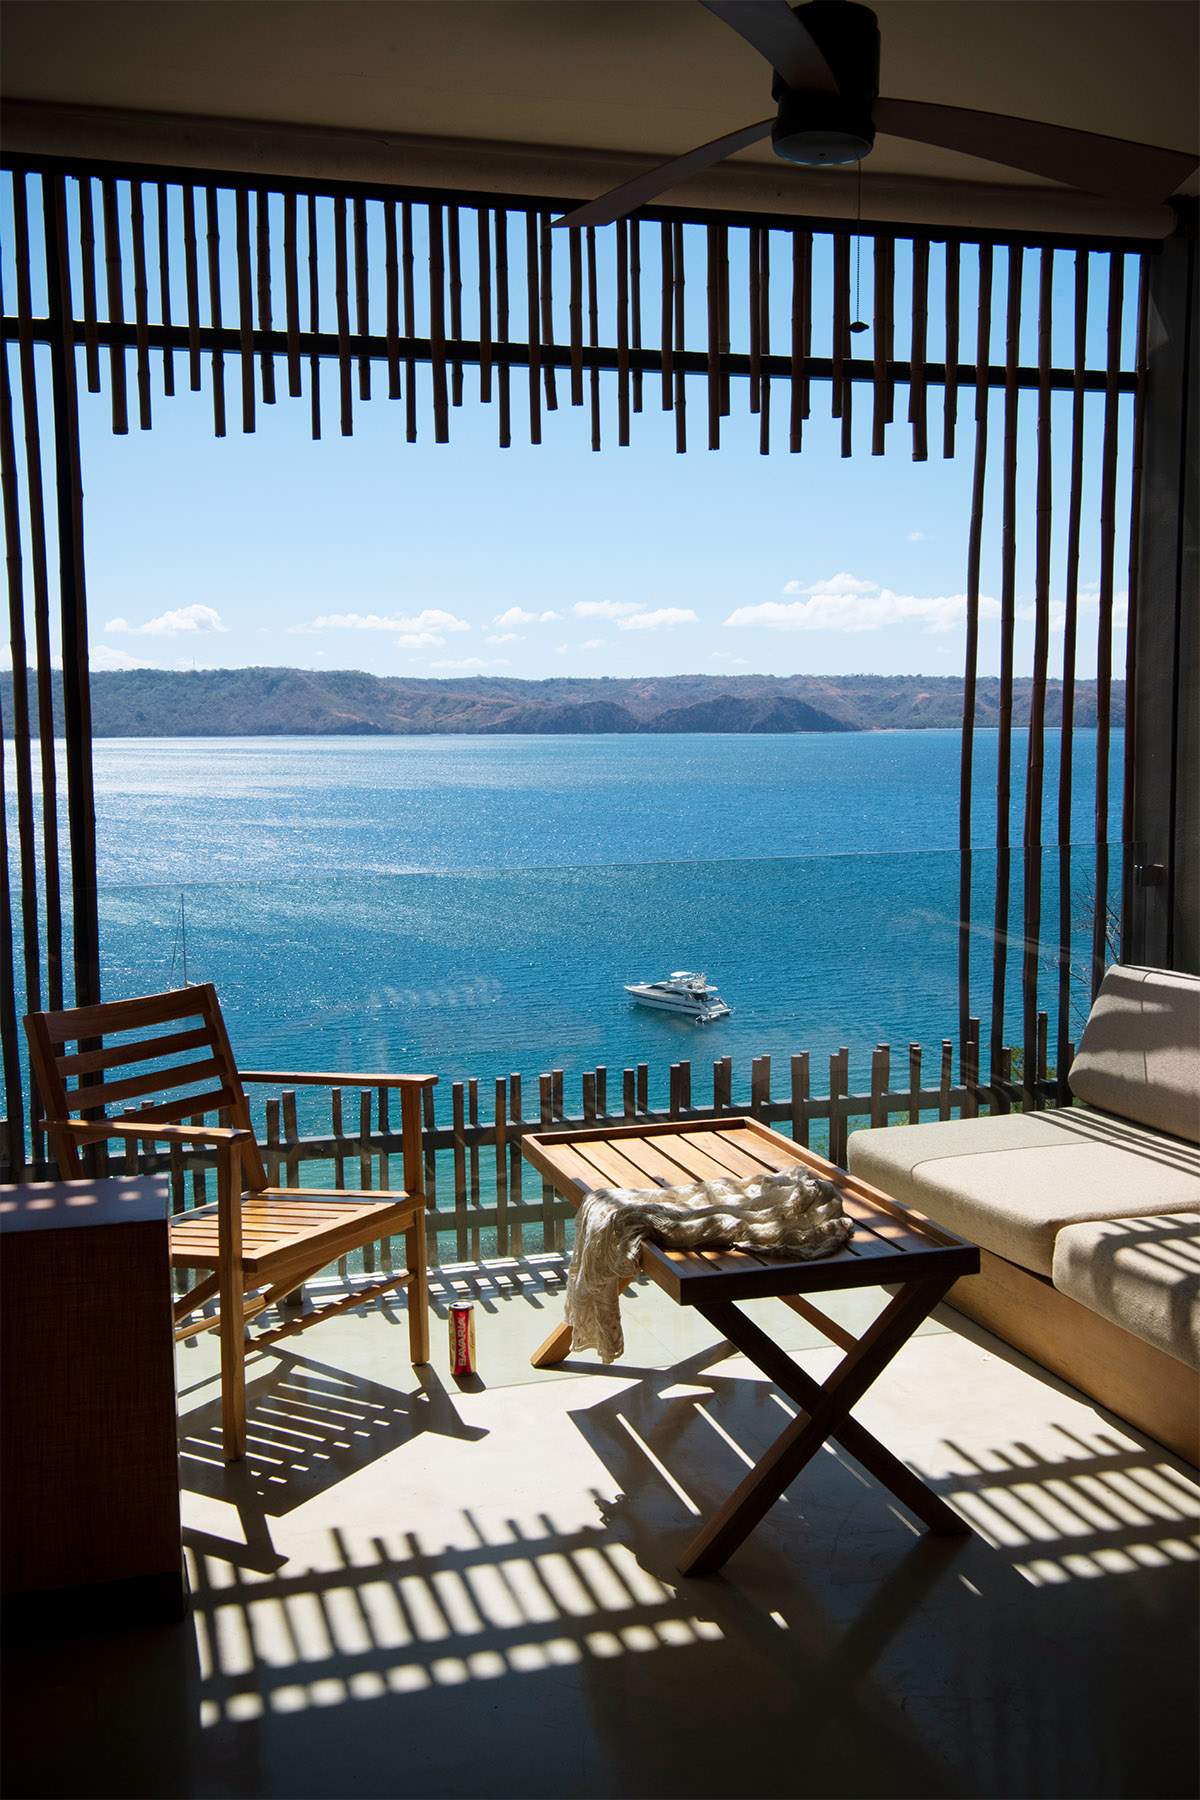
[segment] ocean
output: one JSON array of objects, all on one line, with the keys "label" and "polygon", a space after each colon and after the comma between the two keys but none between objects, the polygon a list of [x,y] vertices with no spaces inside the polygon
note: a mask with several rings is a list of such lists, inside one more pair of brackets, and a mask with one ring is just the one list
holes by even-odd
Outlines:
[{"label": "ocean", "polygon": [[[438,1119],[448,1109],[450,1081],[562,1069],[575,1095],[581,1071],[605,1064],[619,1094],[620,1070],[644,1061],[661,1101],[672,1061],[691,1060],[700,1093],[715,1057],[734,1057],[736,1095],[748,1086],[750,1058],[812,1052],[814,1065],[845,1044],[860,1076],[879,1040],[904,1055],[915,1040],[931,1055],[957,1031],[958,733],[913,731],[838,735],[672,737],[97,740],[95,751],[103,986],[108,999],[182,982],[181,895],[190,979],[215,981],[243,1067],[430,1070],[440,1076]],[[622,986],[682,968],[706,970],[732,1009],[730,1018],[703,1028],[634,1006]],[[1092,834],[1094,734],[1077,733],[1073,836],[1084,845]],[[1057,858],[1047,858],[1043,928],[1045,983],[1053,1042],[1057,944]],[[976,843],[993,837],[996,734],[978,738]],[[996,853],[983,847],[974,859],[975,920],[992,920]],[[991,928],[977,927],[972,1003],[987,1017],[991,978]],[[1080,956],[1092,857],[1075,857]],[[1048,741],[1047,824],[1054,804],[1057,733]],[[1015,733],[1014,793],[1024,792],[1024,733]],[[1020,1033],[1016,980],[1010,979],[1012,1040]],[[1020,938],[1019,875],[1008,929]],[[1010,975],[1019,980],[1019,944],[1010,951]]]}]

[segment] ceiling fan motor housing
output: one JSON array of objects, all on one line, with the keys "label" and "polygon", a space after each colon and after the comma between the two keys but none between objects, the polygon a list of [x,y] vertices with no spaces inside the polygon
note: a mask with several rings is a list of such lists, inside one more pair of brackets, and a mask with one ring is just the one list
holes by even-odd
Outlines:
[{"label": "ceiling fan motor housing", "polygon": [[868,155],[876,140],[871,110],[879,90],[880,36],[874,11],[852,0],[813,0],[793,9],[824,56],[841,91],[836,94],[790,87],[776,71],[771,94],[778,104],[778,117],[770,135],[775,153],[786,160],[809,165],[833,165],[857,161]]}]

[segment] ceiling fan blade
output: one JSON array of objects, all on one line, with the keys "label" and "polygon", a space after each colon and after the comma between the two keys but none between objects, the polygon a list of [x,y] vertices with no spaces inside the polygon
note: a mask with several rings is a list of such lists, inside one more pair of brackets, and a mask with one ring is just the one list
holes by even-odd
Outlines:
[{"label": "ceiling fan blade", "polygon": [[676,185],[687,176],[706,168],[739,150],[768,136],[777,119],[773,116],[709,142],[643,173],[553,221],[553,225],[586,226],[604,225],[622,217]]},{"label": "ceiling fan blade", "polygon": [[1161,202],[1196,168],[1200,159],[1190,153],[1146,145],[1025,119],[923,102],[878,98],[873,105],[873,120],[879,132],[968,154],[1071,185],[1088,192],[1130,201]]},{"label": "ceiling fan blade", "polygon": [[701,0],[701,4],[736,32],[765,58],[789,86],[796,89],[838,93],[839,89],[828,62],[806,27],[784,0]]}]

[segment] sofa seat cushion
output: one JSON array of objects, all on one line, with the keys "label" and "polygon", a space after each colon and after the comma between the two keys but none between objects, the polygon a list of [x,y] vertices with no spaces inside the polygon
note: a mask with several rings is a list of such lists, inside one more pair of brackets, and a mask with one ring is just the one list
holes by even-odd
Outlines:
[{"label": "sofa seat cushion", "polygon": [[1192,1368],[1200,1369],[1200,1212],[1174,1214],[1123,1217],[1068,1226],[1057,1235],[1053,1263],[1053,1282],[1058,1290]]},{"label": "sofa seat cushion", "polygon": [[1074,1097],[1086,1104],[1194,1142],[1200,1142],[1200,978],[1185,973],[1117,965],[1107,969],[1090,1013],[1068,1078]]},{"label": "sofa seat cushion", "polygon": [[1085,1221],[1200,1210],[1200,1148],[1087,1108],[1073,1107],[1052,1111],[863,1130],[850,1135],[848,1161],[852,1172],[970,1241],[1031,1271],[1051,1276],[1056,1237],[1065,1227]]}]

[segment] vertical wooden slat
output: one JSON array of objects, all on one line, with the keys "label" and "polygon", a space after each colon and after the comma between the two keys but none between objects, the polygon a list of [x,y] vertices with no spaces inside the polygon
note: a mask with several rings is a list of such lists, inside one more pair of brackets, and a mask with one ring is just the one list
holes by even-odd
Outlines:
[{"label": "vertical wooden slat", "polygon": [[[25,1111],[19,1055],[8,846],[7,785],[0,785],[0,806],[3,812],[3,831],[0,835],[0,1060],[3,1066],[5,1093],[5,1119],[7,1132],[5,1180],[21,1181],[25,1167]],[[0,728],[0,783],[4,776],[4,735]]]},{"label": "vertical wooden slat", "polygon": [[463,362],[460,348],[463,336],[460,208],[450,204],[447,208],[447,246],[448,250],[450,338],[455,348],[451,356],[451,403],[460,408],[463,397]]},{"label": "vertical wooden slat", "polygon": [[1100,551],[1096,675],[1097,713],[1095,799],[1095,895],[1092,952],[1092,999],[1098,990],[1108,958],[1108,912],[1110,753],[1113,607],[1116,516],[1116,483],[1118,454],[1120,347],[1124,281],[1124,258],[1121,252],[1110,251],[1107,320],[1107,350],[1100,490]]},{"label": "vertical wooden slat", "polygon": [[607,1114],[607,1069],[605,1065],[598,1065],[595,1072],[596,1090],[596,1100],[598,1116],[604,1118]]},{"label": "vertical wooden slat", "polygon": [[399,315],[399,273],[397,239],[396,201],[390,199],[384,203],[386,313],[386,331],[388,382],[388,398],[395,399],[401,398],[401,387],[399,341],[400,336]]},{"label": "vertical wooden slat", "polygon": [[297,238],[297,196],[293,190],[283,195],[283,243],[286,335],[287,347],[288,392],[290,397],[300,397],[302,390],[299,311],[299,276]]},{"label": "vertical wooden slat", "polygon": [[340,1191],[345,1189],[344,1132],[343,1117],[342,1092],[340,1087],[333,1087],[330,1092],[332,1134],[335,1140],[334,1162],[335,1180],[335,1188]]},{"label": "vertical wooden slat", "polygon": [[[761,358],[770,356],[770,230],[763,227],[759,240],[759,337]],[[760,454],[768,456],[770,449],[770,411],[771,387],[769,371],[760,367],[759,389],[760,405],[760,425],[759,444]]]},{"label": "vertical wooden slat", "polygon": [[921,1075],[922,1061],[922,1049],[918,1043],[911,1043],[909,1049],[909,1098],[908,1123],[915,1124],[920,1123],[920,1096],[922,1081]]},{"label": "vertical wooden slat", "polygon": [[48,553],[37,378],[33,337],[27,190],[24,176],[13,176],[13,197],[19,358],[29,531],[29,552],[34,604],[34,630],[42,808],[43,875],[46,922],[46,990],[49,1009],[60,1010],[63,1004],[62,961],[62,920],[58,831],[57,768],[53,701],[54,681],[50,630]]},{"label": "vertical wooden slat", "polygon": [[565,1117],[564,1102],[564,1072],[560,1069],[553,1069],[551,1073],[552,1093],[552,1100],[555,1118],[561,1121]]},{"label": "vertical wooden slat", "polygon": [[621,218],[616,223],[616,327],[618,370],[617,388],[618,398],[618,447],[628,447],[630,440],[630,406],[629,309],[628,220]]},{"label": "vertical wooden slat", "polygon": [[798,230],[793,233],[791,383],[790,428],[789,447],[792,452],[799,452],[802,446],[802,423],[809,415],[808,361],[811,344],[812,232]]},{"label": "vertical wooden slat", "polygon": [[[38,895],[33,804],[32,757],[28,694],[28,655],[26,646],[23,565],[8,350],[6,346],[0,362],[0,484],[5,534],[13,706],[11,725],[17,794],[17,831],[26,1012],[41,1011],[41,994]],[[31,1089],[31,1118],[37,1116]],[[24,176],[18,176],[14,185],[24,186]]]},{"label": "vertical wooden slat", "polygon": [[960,1116],[966,1118],[978,1116],[978,1098],[980,1067],[980,1019],[972,1018],[967,1021],[967,1030],[964,1040],[965,1052],[963,1058],[963,1082],[965,1094]]},{"label": "vertical wooden slat", "polygon": [[[542,1179],[542,1249],[549,1252],[555,1248],[554,1191],[552,1184]],[[539,1129],[545,1133],[553,1125],[552,1080],[548,1072],[539,1075]]]},{"label": "vertical wooden slat", "polygon": [[218,438],[226,436],[224,377],[224,356],[217,336],[222,326],[221,307],[220,257],[218,198],[216,187],[210,186],[204,190],[206,213],[206,243],[211,326],[214,334],[211,358],[211,375],[213,390],[214,433]]},{"label": "vertical wooden slat", "polygon": [[201,362],[199,304],[199,279],[195,211],[199,190],[186,184],[181,190],[184,222],[185,288],[188,329],[189,384],[190,391],[199,391],[201,387]]},{"label": "vertical wooden slat", "polygon": [[1124,755],[1121,835],[1126,872],[1122,885],[1121,953],[1130,942],[1132,898],[1129,863],[1133,845],[1134,755],[1137,732],[1135,697],[1137,658],[1142,487],[1144,458],[1147,369],[1146,362],[1149,321],[1149,257],[1139,257],[1139,289],[1136,331],[1134,412],[1130,491],[1131,511],[1126,635]]},{"label": "vertical wooden slat", "polygon": [[1008,248],[1005,390],[1002,501],[1000,655],[996,795],[996,882],[993,927],[993,979],[989,1053],[993,1078],[998,1074],[997,1060],[1004,1043],[1004,1021],[1010,875],[1013,678],[1016,584],[1018,380],[1023,250],[1018,244]]},{"label": "vertical wooden slat", "polygon": [[715,1110],[732,1110],[732,1057],[726,1056],[713,1062],[713,1102]]},{"label": "vertical wooden slat", "polygon": [[553,354],[554,338],[553,299],[553,249],[552,216],[549,211],[542,211],[539,220],[540,252],[540,284],[541,340],[546,352],[542,359],[545,403],[548,411],[557,410],[557,395]]},{"label": "vertical wooden slat", "polygon": [[[674,347],[681,355],[685,350],[685,275],[683,227],[681,221],[674,221],[673,226],[672,268],[674,296],[674,323],[673,341]],[[686,377],[682,359],[675,366],[674,408],[676,432],[676,453],[686,453]]]},{"label": "vertical wooden slat", "polygon": [[875,1129],[886,1127],[889,1116],[885,1101],[889,1086],[890,1072],[890,1045],[878,1042],[872,1054],[870,1084],[870,1126]]},{"label": "vertical wooden slat", "polygon": [[945,366],[943,444],[943,459],[952,459],[955,453],[959,351],[960,285],[960,247],[957,242],[946,241],[945,250]]},{"label": "vertical wooden slat", "polygon": [[313,348],[310,360],[311,418],[311,429],[313,441],[319,440],[321,436],[320,393],[320,358],[315,347],[319,324],[319,249],[316,198],[310,194],[307,202],[309,328],[313,338]]},{"label": "vertical wooden slat", "polygon": [[[477,251],[479,298],[480,390],[480,403],[490,403],[492,391],[492,271],[490,214],[488,208],[480,206],[477,216]],[[572,232],[572,241],[577,243],[578,233]]]},{"label": "vertical wooden slat", "polygon": [[133,179],[130,183],[131,211],[131,237],[134,265],[134,291],[137,381],[139,401],[139,425],[141,430],[149,430],[152,426],[148,318],[148,293],[143,194],[142,182]]},{"label": "vertical wooden slat", "polygon": [[[372,1165],[371,1116],[371,1091],[361,1091],[359,1098],[359,1190],[369,1191],[373,1186]],[[376,1265],[375,1246],[372,1241],[362,1246],[363,1273],[374,1273]]]},{"label": "vertical wooden slat", "polygon": [[[268,1186],[279,1187],[281,1170],[280,1103],[276,1098],[268,1098],[265,1103],[266,1137],[264,1160]],[[334,1124],[335,1132],[340,1135],[340,1092],[335,1099]],[[344,1184],[340,1177],[342,1160],[338,1157],[335,1161],[339,1176],[335,1186],[341,1188]]]},{"label": "vertical wooden slat", "polygon": [[569,287],[568,310],[570,345],[570,393],[572,406],[582,406],[584,399],[583,369],[583,275],[582,241],[578,227],[571,227],[568,232],[569,248]]},{"label": "vertical wooden slat", "polygon": [[95,241],[92,179],[82,175],[78,182],[80,222],[81,280],[87,386],[90,392],[99,392],[101,388],[97,320],[97,296],[95,258]]},{"label": "vertical wooden slat", "polygon": [[504,1077],[496,1077],[494,1092],[494,1129],[497,1217],[497,1255],[504,1256],[509,1254],[508,1192],[508,1165],[506,1119],[506,1106],[507,1084]]},{"label": "vertical wooden slat", "polygon": [[415,281],[412,202],[404,201],[401,205],[401,239],[403,318],[403,331],[406,345],[404,382],[406,418],[406,442],[417,442],[416,377],[416,366],[413,342],[415,335]]},{"label": "vertical wooden slat", "polygon": [[951,1114],[951,1096],[953,1061],[953,1041],[943,1038],[939,1085],[939,1121],[949,1120]]},{"label": "vertical wooden slat", "polygon": [[833,276],[831,342],[832,366],[831,391],[831,416],[836,419],[842,419],[848,383],[845,374],[845,365],[850,317],[850,237],[845,231],[833,234]]},{"label": "vertical wooden slat", "polygon": [[721,389],[720,378],[720,300],[719,227],[710,224],[706,231],[707,261],[707,390],[708,412],[708,449],[713,450],[720,448]]},{"label": "vertical wooden slat", "polygon": [[673,325],[674,307],[673,238],[671,222],[663,221],[660,228],[661,290],[660,343],[662,394],[662,411],[671,410],[673,395]]},{"label": "vertical wooden slat", "polygon": [[235,190],[235,225],[239,311],[239,334],[242,400],[242,427],[244,433],[253,433],[255,426],[255,392],[252,273],[250,256],[249,193],[243,186]]},{"label": "vertical wooden slat", "polygon": [[[481,1205],[480,1148],[477,1133],[480,1124],[477,1077],[469,1077],[467,1085],[468,1121],[473,1130],[472,1140],[468,1149],[470,1187],[469,1200],[470,1206],[477,1215]],[[473,1225],[470,1234],[470,1257],[477,1262],[481,1253],[481,1235],[478,1225]]]},{"label": "vertical wooden slat", "polygon": [[640,413],[643,408],[643,375],[638,354],[642,348],[640,223],[635,217],[628,221],[630,241],[630,319],[631,339],[635,364],[632,379],[633,412]]},{"label": "vertical wooden slat", "polygon": [[164,394],[168,397],[174,396],[174,354],[170,339],[172,323],[172,305],[170,279],[170,234],[167,183],[161,181],[156,185],[157,241],[159,272],[159,293],[161,321],[164,328],[163,361],[163,380]]},{"label": "vertical wooden slat", "polygon": [[[521,1134],[518,1128],[509,1134],[510,1172],[509,1179],[510,1203],[518,1209],[523,1201],[523,1175],[524,1169]],[[509,1078],[509,1123],[519,1128],[522,1122],[522,1087],[520,1073],[512,1072]],[[518,1217],[511,1222],[509,1253],[517,1258],[523,1254],[523,1225]]]},{"label": "vertical wooden slat", "polygon": [[581,1076],[581,1095],[582,1115],[585,1123],[594,1123],[597,1117],[596,1096],[596,1079],[594,1071],[584,1071]]},{"label": "vertical wooden slat", "polygon": [[1051,490],[1051,351],[1054,251],[1043,248],[1040,253],[1038,333],[1038,383],[1036,461],[1035,621],[1027,753],[1024,834],[1024,946],[1022,964],[1023,1068],[1027,1111],[1038,1105],[1035,1041],[1038,1012],[1038,979],[1041,957],[1042,812],[1044,784],[1045,722],[1050,620]]},{"label": "vertical wooden slat", "polygon": [[371,395],[371,373],[370,358],[367,342],[370,331],[369,308],[370,285],[368,251],[368,225],[365,198],[355,195],[352,204],[352,217],[355,303],[355,332],[359,340],[358,370],[360,399],[367,400]]},{"label": "vertical wooden slat", "polygon": [[636,1076],[634,1068],[626,1068],[623,1072],[623,1087],[622,1092],[623,1116],[626,1121],[633,1121],[636,1117]]},{"label": "vertical wooden slat", "polygon": [[[672,1063],[669,1068],[669,1111],[671,1118],[678,1118],[681,1110],[680,1089],[680,1064]],[[584,1114],[585,1120],[589,1117],[588,1108],[589,1095],[585,1085],[584,1096]],[[594,1117],[594,1094],[592,1100],[592,1117]]]},{"label": "vertical wooden slat", "polygon": [[872,326],[873,339],[872,438],[871,454],[877,456],[885,453],[885,430],[888,417],[888,378],[886,325],[889,298],[887,287],[891,272],[884,239],[876,238],[873,243],[873,303]]},{"label": "vertical wooden slat", "polygon": [[962,1081],[969,1086],[965,1057],[970,1006],[970,963],[972,908],[972,821],[974,746],[977,683],[982,535],[986,481],[989,394],[987,376],[991,329],[992,247],[984,244],[979,249],[975,408],[975,444],[967,564],[963,710],[960,740],[959,838],[960,862],[958,984],[960,1071]]},{"label": "vertical wooden slat", "polygon": [[751,1077],[751,1110],[756,1115],[766,1120],[765,1108],[770,1103],[771,1072],[771,1059],[768,1054],[753,1059]]},{"label": "vertical wooden slat", "polygon": [[74,1003],[82,1007],[100,1001],[100,974],[94,786],[91,753],[92,730],[88,673],[88,640],[84,557],[81,461],[66,205],[63,177],[51,174],[42,178],[47,264],[47,287],[54,408],[54,431],[64,727],[67,775],[67,803],[71,859],[74,976]]},{"label": "vertical wooden slat", "polygon": [[125,350],[121,334],[124,323],[124,307],[119,232],[119,220],[116,181],[112,177],[101,180],[102,211],[104,234],[108,314],[111,334],[109,353],[113,434],[124,435],[128,430],[126,392],[126,371]]},{"label": "vertical wooden slat", "polygon": [[[381,1086],[376,1092],[378,1130],[380,1139],[378,1188],[385,1192],[391,1189],[388,1152],[383,1147],[390,1130],[389,1109],[390,1089]],[[387,1235],[380,1240],[382,1272],[386,1275],[393,1273],[392,1235]]]},{"label": "vertical wooden slat", "polygon": [[352,369],[350,347],[349,287],[347,234],[348,224],[346,198],[340,195],[334,198],[335,290],[340,394],[340,427],[342,436],[352,435]]},{"label": "vertical wooden slat", "polygon": [[760,407],[762,350],[760,333],[761,325],[760,277],[761,273],[760,246],[761,229],[751,225],[748,229],[748,320],[749,342],[749,410],[752,415],[758,415]]},{"label": "vertical wooden slat", "polygon": [[526,212],[526,270],[527,304],[528,372],[530,439],[532,444],[541,444],[540,334],[539,260],[538,216],[531,210]]},{"label": "vertical wooden slat", "polygon": [[[599,344],[598,293],[595,229],[589,225],[587,229],[586,246],[588,317],[588,344],[595,350]],[[601,424],[600,379],[598,367],[594,359],[590,371],[591,446],[594,453],[601,449]]]},{"label": "vertical wooden slat", "polygon": [[637,1104],[639,1112],[644,1113],[649,1111],[648,1088],[648,1064],[640,1062],[637,1066]]},{"label": "vertical wooden slat", "polygon": [[295,1091],[284,1089],[281,1095],[284,1174],[284,1184],[289,1188],[297,1188],[299,1184],[299,1168],[298,1147],[299,1133]]},{"label": "vertical wooden slat", "polygon": [[912,342],[910,361],[910,422],[912,427],[913,461],[926,461],[928,456],[926,364],[928,324],[928,295],[930,244],[927,238],[916,238],[913,244]]},{"label": "vertical wooden slat", "polygon": [[809,1053],[803,1052],[790,1057],[791,1092],[791,1133],[793,1141],[807,1148],[809,1141],[809,1124],[807,1106],[810,1082]]},{"label": "vertical wooden slat", "polygon": [[509,339],[509,314],[507,236],[507,209],[502,205],[495,210],[496,340],[504,348],[505,354],[498,369],[499,421],[498,441],[501,448],[511,447],[511,441]]},{"label": "vertical wooden slat", "polygon": [[847,1116],[845,1104],[849,1089],[848,1082],[849,1052],[844,1045],[831,1055],[829,1084],[830,1104],[829,1139],[829,1159],[839,1167],[845,1167],[847,1135]]},{"label": "vertical wooden slat", "polygon": [[433,402],[436,444],[449,442],[445,314],[445,260],[442,205],[431,203],[428,210],[430,345]]}]

